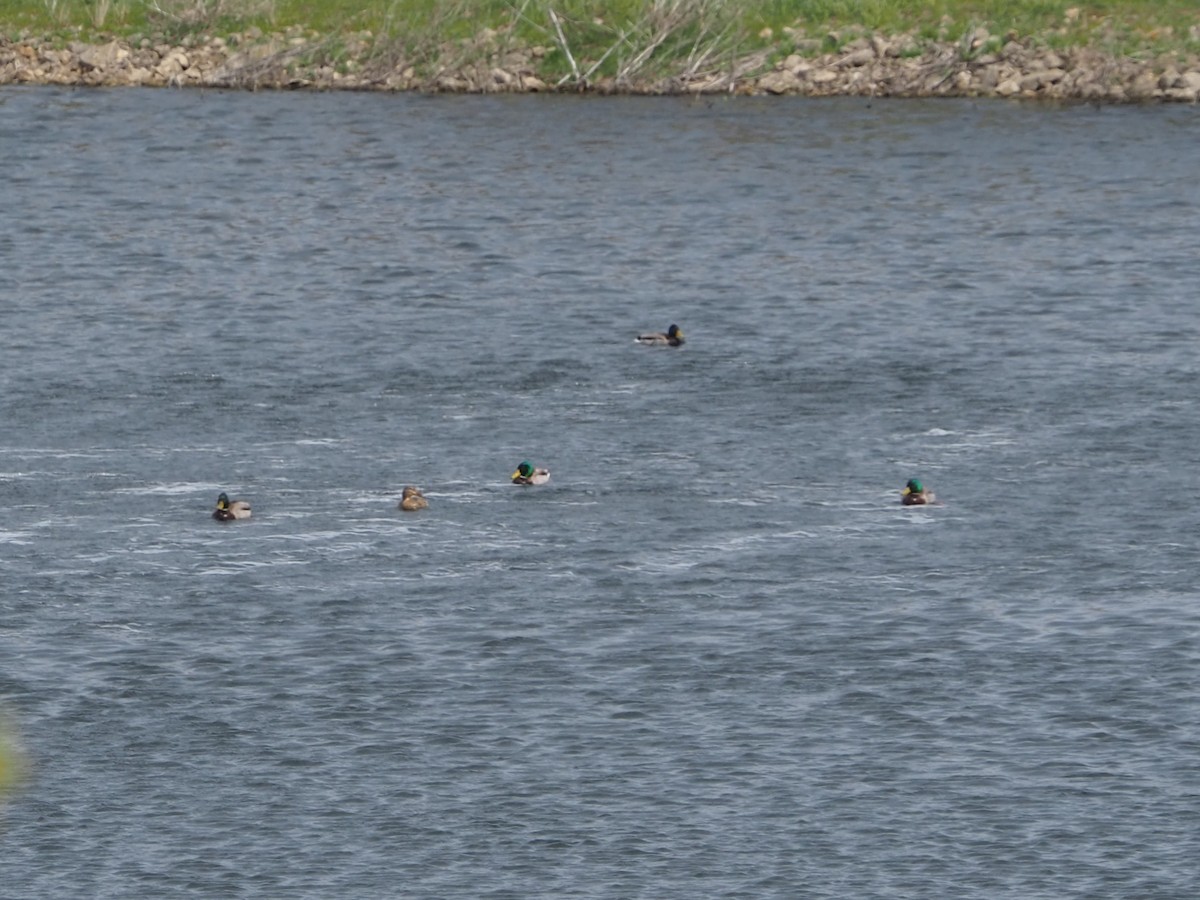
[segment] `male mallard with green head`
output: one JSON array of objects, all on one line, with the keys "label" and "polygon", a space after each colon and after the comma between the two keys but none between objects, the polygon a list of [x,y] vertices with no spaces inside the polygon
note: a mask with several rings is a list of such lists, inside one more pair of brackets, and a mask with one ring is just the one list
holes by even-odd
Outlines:
[{"label": "male mallard with green head", "polygon": [[684,343],[684,336],[677,324],[671,324],[666,333],[651,333],[638,335],[635,340],[639,343],[649,345],[678,347]]},{"label": "male mallard with green head", "polygon": [[251,518],[251,506],[247,501],[241,500],[230,501],[226,493],[222,492],[219,496],[216,507],[212,515],[217,521],[229,521]]},{"label": "male mallard with green head", "polygon": [[903,505],[926,505],[932,503],[936,496],[929,490],[925,489],[921,481],[917,479],[910,479],[901,493]]},{"label": "male mallard with green head", "polygon": [[512,483],[520,485],[541,485],[549,481],[550,475],[549,470],[542,468],[535,468],[527,461],[522,461],[511,477]]},{"label": "male mallard with green head", "polygon": [[409,485],[404,488],[402,492],[402,498],[399,504],[399,508],[406,511],[415,511],[428,508],[428,502],[421,492],[419,488]]}]

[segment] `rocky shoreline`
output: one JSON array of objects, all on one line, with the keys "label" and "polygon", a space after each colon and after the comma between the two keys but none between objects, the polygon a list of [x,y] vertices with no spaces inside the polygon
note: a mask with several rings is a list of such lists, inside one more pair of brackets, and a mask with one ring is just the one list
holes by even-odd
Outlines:
[{"label": "rocky shoreline", "polygon": [[912,36],[859,36],[831,52],[820,53],[821,41],[790,41],[797,51],[773,62],[780,54],[762,51],[732,60],[725,69],[640,79],[582,78],[543,79],[541,63],[555,48],[512,49],[491,31],[470,42],[445,47],[419,64],[375,49],[368,34],[339,37],[335,55],[332,42],[297,27],[282,33],[264,34],[255,29],[225,37],[193,35],[173,44],[142,37],[135,42],[115,38],[96,43],[0,39],[0,84],[450,92],[455,93],[572,92],[654,95],[714,94],[909,97],[998,97],[1110,103],[1197,102],[1200,98],[1200,58],[1147,60],[1113,56],[1087,46],[1057,52],[1016,36],[996,37],[982,30],[954,44],[920,42]]}]

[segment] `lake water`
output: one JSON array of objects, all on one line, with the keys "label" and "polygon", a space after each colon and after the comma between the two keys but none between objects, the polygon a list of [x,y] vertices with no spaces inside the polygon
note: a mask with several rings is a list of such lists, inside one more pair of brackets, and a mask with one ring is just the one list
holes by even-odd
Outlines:
[{"label": "lake water", "polygon": [[[0,492],[0,702],[25,746],[32,773],[0,810],[0,892],[6,897],[519,898],[1190,898],[1195,890],[1200,769],[1198,547],[1200,109],[836,100],[506,98],[5,88],[0,94]],[[222,525],[209,517],[219,491],[253,501],[252,520]],[[681,349],[642,348],[632,337],[677,322],[687,338]],[[523,458],[552,470],[550,485],[519,489],[507,478]],[[903,509],[898,491],[919,476],[943,505]],[[421,485],[431,506],[417,515],[395,509],[404,484]]]}]

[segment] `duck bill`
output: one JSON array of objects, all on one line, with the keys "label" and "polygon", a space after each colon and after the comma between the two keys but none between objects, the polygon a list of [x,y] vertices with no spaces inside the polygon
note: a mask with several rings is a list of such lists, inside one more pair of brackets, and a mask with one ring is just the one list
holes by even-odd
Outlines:
[{"label": "duck bill", "polygon": [[906,496],[913,492],[910,488],[906,486],[901,492],[901,496]]}]

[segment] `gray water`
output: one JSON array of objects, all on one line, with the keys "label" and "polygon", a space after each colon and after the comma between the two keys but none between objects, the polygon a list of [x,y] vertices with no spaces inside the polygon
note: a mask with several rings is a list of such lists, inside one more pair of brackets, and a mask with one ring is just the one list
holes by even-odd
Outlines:
[{"label": "gray water", "polygon": [[[1197,320],[1200,111],[1191,107],[1097,108],[950,102],[497,98],[8,89],[0,94],[0,492],[0,702],[25,746],[32,773],[0,810],[0,893],[6,898],[137,897],[390,898],[1191,898],[1197,885],[1198,765]],[[253,519],[224,525],[209,518],[218,491],[253,501]],[[679,350],[638,347],[632,336],[678,322],[688,341]],[[913,476],[938,493],[941,506],[901,508],[898,490]],[[507,477],[523,458],[552,470],[549,486],[514,488]],[[423,487],[431,508],[415,515],[395,509],[403,484]]]}]

